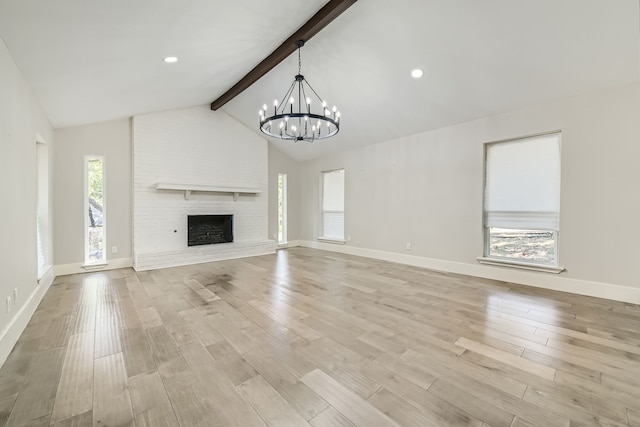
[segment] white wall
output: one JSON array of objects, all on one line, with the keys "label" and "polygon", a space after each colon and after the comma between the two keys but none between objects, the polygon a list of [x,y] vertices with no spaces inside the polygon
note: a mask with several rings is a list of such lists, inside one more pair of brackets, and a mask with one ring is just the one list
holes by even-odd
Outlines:
[{"label": "white wall", "polygon": [[[54,132],[48,120],[0,38],[0,204],[0,317],[0,365],[3,363],[32,314],[52,279],[52,275],[46,275],[38,285],[37,275],[36,214],[37,186],[36,137],[37,133],[48,144],[50,156],[49,171],[53,171],[51,159],[54,149]],[[18,297],[10,313],[6,312],[5,299],[11,295],[14,288],[18,288]],[[49,200],[51,204],[52,185],[49,185]],[[50,233],[47,240],[53,240]]]},{"label": "white wall", "polygon": [[289,141],[283,141],[274,143],[270,141],[268,147],[268,185],[269,189],[268,220],[268,235],[270,239],[277,240],[278,223],[278,191],[277,186],[278,174],[283,173],[287,174],[287,233],[288,241],[294,241],[300,239],[299,224],[300,220],[299,207],[300,179],[300,163],[288,156],[277,148],[277,144],[282,143],[293,143]]},{"label": "white wall", "polygon": [[[267,242],[268,200],[267,169],[268,163],[267,142],[222,111],[212,112],[207,105],[135,116],[133,120],[134,176],[134,266],[138,269],[154,268],[274,252],[273,242]],[[187,247],[187,216],[201,214],[234,214],[234,243]],[[194,192],[187,201],[181,191],[155,190],[156,183],[170,183],[253,188],[259,189],[262,193],[255,195],[241,195],[236,202],[230,194]]]},{"label": "white wall", "polygon": [[[640,180],[640,82],[600,92],[558,101],[411,136],[350,151],[338,156],[310,161],[302,164],[300,197],[301,239],[314,242],[318,236],[319,212],[319,174],[323,170],[345,167],[346,213],[345,235],[352,237],[345,248],[329,247],[342,251],[406,260],[447,270],[571,291],[640,302],[640,280],[635,267],[640,254],[640,201],[636,188]],[[499,267],[479,266],[475,258],[483,254],[482,206],[483,160],[483,143],[555,130],[562,130],[562,163],[560,244],[559,263],[567,269],[560,277],[542,273],[519,273]],[[407,242],[411,242],[411,251],[404,249]]]},{"label": "white wall", "polygon": [[[56,130],[55,177],[56,195],[54,208],[56,212],[54,226],[55,243],[54,250],[57,275],[83,271],[80,266],[84,263],[84,201],[84,161],[85,155],[105,156],[106,253],[107,261],[116,266],[131,265],[132,252],[131,205],[131,127],[129,118]],[[112,254],[110,249],[117,246],[117,254]]]}]

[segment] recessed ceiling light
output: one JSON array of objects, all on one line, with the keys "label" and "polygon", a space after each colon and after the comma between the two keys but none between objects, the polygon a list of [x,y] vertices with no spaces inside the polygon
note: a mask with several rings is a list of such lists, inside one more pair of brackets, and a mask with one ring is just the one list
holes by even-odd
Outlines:
[{"label": "recessed ceiling light", "polygon": [[163,60],[166,63],[174,63],[178,61],[178,58],[174,56],[170,56],[163,58]]},{"label": "recessed ceiling light", "polygon": [[424,75],[424,71],[420,69],[415,69],[411,71],[411,76],[416,79],[421,77]]}]

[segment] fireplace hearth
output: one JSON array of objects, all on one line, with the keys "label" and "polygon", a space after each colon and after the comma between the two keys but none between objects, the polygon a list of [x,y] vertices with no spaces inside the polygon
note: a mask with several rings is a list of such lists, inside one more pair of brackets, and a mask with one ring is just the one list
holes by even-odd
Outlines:
[{"label": "fireplace hearth", "polygon": [[188,246],[194,246],[216,244],[233,242],[233,215],[188,215]]}]

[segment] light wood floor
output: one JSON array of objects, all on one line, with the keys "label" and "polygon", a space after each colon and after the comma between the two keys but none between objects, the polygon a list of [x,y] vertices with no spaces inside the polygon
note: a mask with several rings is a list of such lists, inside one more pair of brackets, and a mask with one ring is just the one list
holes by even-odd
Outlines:
[{"label": "light wood floor", "polygon": [[59,426],[335,426],[540,426],[623,425],[640,426],[640,310],[639,306],[512,285],[488,280],[438,273],[411,267],[296,247],[274,255],[138,273],[130,269],[62,277],[51,287],[0,372],[0,425]]}]

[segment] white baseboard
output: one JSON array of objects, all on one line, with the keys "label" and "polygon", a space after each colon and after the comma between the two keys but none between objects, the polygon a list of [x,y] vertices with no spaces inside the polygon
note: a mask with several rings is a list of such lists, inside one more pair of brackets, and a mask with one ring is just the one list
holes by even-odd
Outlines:
[{"label": "white baseboard", "polygon": [[637,304],[640,304],[640,288],[569,278],[559,275],[522,270],[504,267],[456,262],[361,248],[345,245],[339,245],[314,241],[300,241],[299,246],[377,259],[439,271],[466,275],[547,289]]},{"label": "white baseboard", "polygon": [[277,249],[281,249],[295,247],[301,246],[301,241],[299,240],[291,240],[287,242],[282,244],[277,244]]},{"label": "white baseboard", "polygon": [[19,309],[4,329],[0,333],[0,367],[3,365],[20,336],[26,327],[37,307],[48,289],[55,279],[54,269],[50,268],[37,283],[35,288],[26,301]]},{"label": "white baseboard", "polygon": [[109,270],[132,267],[133,265],[133,258],[119,258],[117,259],[111,259],[95,268],[88,267],[85,263],[79,263],[55,265],[55,276],[69,275],[70,274],[86,273],[94,271]]}]

